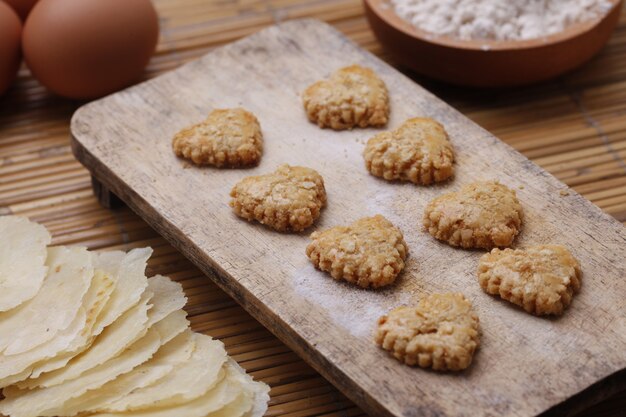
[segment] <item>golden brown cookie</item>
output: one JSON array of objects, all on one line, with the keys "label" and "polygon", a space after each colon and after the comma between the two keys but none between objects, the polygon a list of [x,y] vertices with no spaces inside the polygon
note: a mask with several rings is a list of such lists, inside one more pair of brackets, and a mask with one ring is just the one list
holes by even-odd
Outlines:
[{"label": "golden brown cookie", "polygon": [[404,267],[408,249],[401,231],[381,215],[360,219],[348,226],[337,226],[321,232],[315,232],[311,234],[312,241],[308,246],[306,250],[307,255],[316,267],[331,274],[334,279],[342,279],[365,288],[376,288],[392,284],[398,275]]},{"label": "golden brown cookie", "polygon": [[578,262],[565,247],[558,245],[539,245],[524,249],[507,249],[503,250],[495,249],[481,257],[478,269],[478,278],[481,286],[486,293],[499,295],[503,299],[520,306],[530,313],[538,315],[561,315],[571,302],[573,295],[579,292],[581,284],[582,273]]},{"label": "golden brown cookie", "polygon": [[246,177],[234,186],[230,194],[232,198],[230,205],[237,215],[248,220],[254,220],[280,231],[301,231],[307,228],[319,217],[320,211],[326,202],[326,195],[323,178],[314,169],[283,164],[275,172],[263,175]]},{"label": "golden brown cookie", "polygon": [[410,181],[416,184],[426,185],[447,180],[453,175],[453,164],[454,158],[453,149],[443,126],[435,120],[428,118],[413,118],[406,121],[398,128],[392,131],[383,132],[371,138],[365,147],[364,156],[368,171],[375,176],[390,180]]},{"label": "golden brown cookie", "polygon": [[470,183],[464,186],[457,192],[448,193],[434,199],[427,206],[424,213],[423,222],[426,229],[432,236],[453,246],[460,246],[464,248],[481,248],[490,249],[494,247],[505,247],[511,245],[521,228],[523,215],[521,206],[514,191],[496,181]]},{"label": "golden brown cookie", "polygon": [[308,118],[322,128],[329,127],[335,130],[349,129],[354,127],[383,126],[387,123],[389,114],[389,102],[387,89],[383,81],[370,69],[355,65],[340,69],[332,74],[329,79],[316,82],[307,88],[303,94],[303,102]]},{"label": "golden brown cookie", "polygon": [[414,307],[402,306],[393,310],[378,320],[378,327],[375,332],[375,340],[378,345],[390,352],[400,361],[408,365],[443,371],[457,371],[465,369],[471,364],[474,352],[479,345],[479,320],[470,303],[461,293],[447,293],[445,294],[433,294],[424,298]]},{"label": "golden brown cookie", "polygon": [[232,109],[217,109],[212,111],[207,118],[202,122],[182,130],[174,136],[172,144],[176,155],[190,160],[197,165],[209,165],[217,167],[239,167],[255,165],[259,162],[262,154],[263,143],[261,130],[259,122],[253,114],[241,108]]}]

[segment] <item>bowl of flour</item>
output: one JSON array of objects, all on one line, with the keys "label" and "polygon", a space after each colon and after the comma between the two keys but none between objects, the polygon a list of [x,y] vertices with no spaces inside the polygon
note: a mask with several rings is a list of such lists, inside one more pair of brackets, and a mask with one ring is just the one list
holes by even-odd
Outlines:
[{"label": "bowl of flour", "polygon": [[402,64],[422,74],[450,83],[482,87],[494,87],[524,85],[549,79],[574,69],[589,60],[606,44],[618,22],[623,0],[364,0],[366,14],[374,32],[385,48]]}]

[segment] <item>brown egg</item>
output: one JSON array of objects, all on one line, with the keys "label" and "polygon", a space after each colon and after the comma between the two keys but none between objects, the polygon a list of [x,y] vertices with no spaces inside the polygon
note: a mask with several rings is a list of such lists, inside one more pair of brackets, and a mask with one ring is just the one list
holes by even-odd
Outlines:
[{"label": "brown egg", "polygon": [[71,98],[84,99],[96,98],[123,88],[138,80],[154,51],[158,38],[158,18],[150,0],[40,0],[32,10],[25,25],[22,45],[26,62],[34,75],[43,85],[59,95]]},{"label": "brown egg", "polygon": [[39,0],[3,0],[8,4],[14,9],[23,21],[24,21],[35,4]]},{"label": "brown egg", "polygon": [[22,25],[19,18],[13,9],[6,4],[0,1],[0,95],[4,93],[14,80],[21,62],[21,43]]}]

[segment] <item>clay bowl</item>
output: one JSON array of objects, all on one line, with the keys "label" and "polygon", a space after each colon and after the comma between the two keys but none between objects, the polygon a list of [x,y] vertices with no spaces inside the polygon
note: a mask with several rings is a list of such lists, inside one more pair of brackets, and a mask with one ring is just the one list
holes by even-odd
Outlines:
[{"label": "clay bowl", "polygon": [[618,22],[623,0],[610,0],[614,6],[605,16],[599,19],[571,26],[564,31],[544,38],[520,41],[470,41],[436,36],[415,28],[395,14],[389,0],[364,0],[366,15],[375,34],[383,45],[399,63],[427,76],[455,84],[482,87],[496,87],[522,85],[549,79],[574,69],[589,60],[606,44]]}]

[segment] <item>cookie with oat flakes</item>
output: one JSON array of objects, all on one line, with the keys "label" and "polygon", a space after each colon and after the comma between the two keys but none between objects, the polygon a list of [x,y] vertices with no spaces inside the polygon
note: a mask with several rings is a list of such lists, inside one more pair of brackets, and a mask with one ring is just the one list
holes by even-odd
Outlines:
[{"label": "cookie with oat flakes", "polygon": [[257,165],[260,160],[263,148],[262,132],[257,118],[251,113],[241,108],[213,110],[205,120],[197,124],[182,130],[175,135],[172,142],[173,149],[176,155],[189,160],[198,165],[208,165],[218,167],[241,167]]},{"label": "cookie with oat flakes", "polygon": [[387,88],[385,84],[376,74],[373,70],[356,65],[352,65],[341,69],[332,74],[329,79],[316,82],[307,88],[303,93],[303,104],[309,120],[322,128],[330,127],[335,130],[350,129],[354,127],[383,126],[387,124],[390,108]]},{"label": "cookie with oat flakes", "polygon": [[434,369],[440,371],[459,371],[465,369],[471,364],[474,353],[479,345],[479,318],[473,311],[472,304],[460,293],[447,293],[445,294],[433,294],[421,299],[417,306],[403,306],[396,308],[378,320],[378,326],[374,334],[375,342],[382,348],[388,351],[398,360],[408,365]]},{"label": "cookie with oat flakes", "polygon": [[338,226],[319,232],[315,232],[311,234],[312,241],[306,249],[307,256],[318,269],[330,273],[332,277],[338,280],[342,279],[365,288],[379,288],[393,283],[404,267],[408,251],[402,232],[384,217],[380,214],[373,217],[363,218],[347,226]]},{"label": "cookie with oat flakes", "polygon": [[275,172],[263,175],[246,177],[234,186],[230,194],[232,198],[230,205],[237,215],[250,221],[255,220],[276,230],[285,232],[290,231],[301,231],[309,227],[319,216],[321,210],[326,203],[326,193],[323,179],[317,171],[309,168],[283,164]]},{"label": "cookie with oat flakes", "polygon": [[490,294],[498,295],[503,299],[520,306],[530,313],[538,315],[561,315],[570,304],[574,295],[580,291],[582,274],[579,263],[565,247],[558,245],[539,245],[523,249],[494,249],[480,258],[478,269],[478,280],[484,291]]},{"label": "cookie with oat flakes", "polygon": [[453,246],[460,246],[464,248],[481,248],[490,249],[494,247],[509,247],[520,231],[522,223],[523,211],[514,191],[496,181],[484,181],[465,185],[459,191],[445,194],[436,198],[429,203],[425,209],[423,219],[424,227],[432,236]]},{"label": "cookie with oat flakes", "polygon": [[390,180],[410,181],[416,184],[428,185],[434,182],[440,182],[449,179],[453,174],[453,166],[454,156],[453,149],[443,126],[435,120],[428,118],[413,118],[406,121],[398,128],[394,130],[380,133],[369,140],[364,151],[364,157],[368,171],[375,176]]}]

